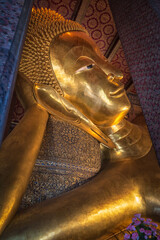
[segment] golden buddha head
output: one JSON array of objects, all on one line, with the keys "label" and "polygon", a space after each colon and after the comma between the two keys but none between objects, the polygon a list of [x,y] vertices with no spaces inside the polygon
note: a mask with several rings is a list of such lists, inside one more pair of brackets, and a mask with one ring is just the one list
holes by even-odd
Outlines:
[{"label": "golden buddha head", "polygon": [[24,73],[28,79],[34,83],[47,84],[54,88],[59,94],[63,96],[69,101],[80,111],[95,124],[100,127],[103,126],[107,127],[116,124],[122,120],[129,110],[130,104],[123,87],[119,81],[123,76],[121,72],[113,67],[102,54],[94,42],[89,36],[85,29],[79,24],[70,20],[66,20],[60,15],[54,11],[43,9],[37,10],[33,9],[21,60],[19,71]]}]

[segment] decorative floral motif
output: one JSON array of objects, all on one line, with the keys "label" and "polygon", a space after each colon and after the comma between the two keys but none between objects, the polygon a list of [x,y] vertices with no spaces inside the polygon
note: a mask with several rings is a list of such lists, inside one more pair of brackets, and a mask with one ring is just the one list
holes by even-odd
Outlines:
[{"label": "decorative floral motif", "polygon": [[111,11],[109,6],[108,1],[102,0],[91,0],[84,19],[82,23],[82,25],[86,28],[90,35],[95,41],[103,53],[105,53],[112,41],[116,33],[116,30]]},{"label": "decorative floral motif", "polygon": [[72,130],[74,129],[68,128],[66,130],[66,128],[61,131],[63,132],[60,132],[60,135],[64,141],[70,144],[74,144],[78,142],[79,138],[79,137],[76,132],[77,131]]},{"label": "decorative floral motif", "polygon": [[71,19],[72,15],[76,5],[77,1],[78,0],[35,0],[34,3],[34,7],[37,8],[42,8],[40,7],[47,8],[53,10],[54,10],[60,14],[67,19]]}]

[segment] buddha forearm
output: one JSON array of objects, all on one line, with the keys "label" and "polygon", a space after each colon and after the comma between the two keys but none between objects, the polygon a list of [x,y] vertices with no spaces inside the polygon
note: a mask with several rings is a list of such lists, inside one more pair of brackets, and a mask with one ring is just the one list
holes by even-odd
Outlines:
[{"label": "buddha forearm", "polygon": [[13,216],[17,210],[22,196],[26,189],[28,182],[30,176],[40,147],[46,125],[48,117],[48,113],[37,105],[35,104],[27,110],[22,120],[11,133],[4,141],[1,147],[0,154],[0,217],[0,233],[2,232]]},{"label": "buddha forearm", "polygon": [[99,239],[107,230],[111,230],[118,225],[123,223],[130,216],[137,212],[141,212],[145,211],[145,204],[141,195],[141,190],[146,188],[145,187],[142,179],[135,182],[136,178],[129,175],[134,175],[136,165],[130,168],[131,165],[129,161],[125,164],[119,163],[121,164],[106,165],[104,169],[93,179],[89,182],[78,188],[65,194],[58,198],[45,201],[38,205],[16,215],[12,222],[7,228],[2,237],[3,240],[19,240],[23,239],[46,240],[69,240],[82,239],[80,240]]}]

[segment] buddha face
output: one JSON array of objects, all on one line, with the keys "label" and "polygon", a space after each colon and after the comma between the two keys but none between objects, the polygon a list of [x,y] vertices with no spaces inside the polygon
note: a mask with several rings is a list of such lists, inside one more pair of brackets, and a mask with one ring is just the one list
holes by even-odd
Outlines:
[{"label": "buddha face", "polygon": [[116,124],[122,120],[129,110],[130,104],[123,87],[119,80],[123,78],[122,73],[111,65],[102,54],[94,42],[86,33],[76,31],[74,32],[67,32],[56,37],[50,47],[50,57],[52,66],[56,77],[64,93],[64,97],[68,100],[80,111],[95,124],[100,127],[107,127]]}]

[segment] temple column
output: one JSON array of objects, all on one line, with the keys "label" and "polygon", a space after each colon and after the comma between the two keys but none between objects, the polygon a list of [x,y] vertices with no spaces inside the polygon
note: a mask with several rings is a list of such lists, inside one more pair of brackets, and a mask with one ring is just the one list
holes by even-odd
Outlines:
[{"label": "temple column", "polygon": [[159,162],[160,164],[160,5],[157,0],[152,1],[142,0],[125,0],[121,1],[117,0],[109,0],[111,8],[120,38],[130,70],[137,93],[139,97],[140,101],[146,121]]},{"label": "temple column", "polygon": [[0,144],[2,141],[6,124],[10,105],[14,88],[15,80],[22,48],[23,42],[27,27],[28,20],[30,15],[31,9],[34,0],[0,0],[1,17],[0,30],[1,34],[0,39],[0,53],[1,51],[0,58]]}]

